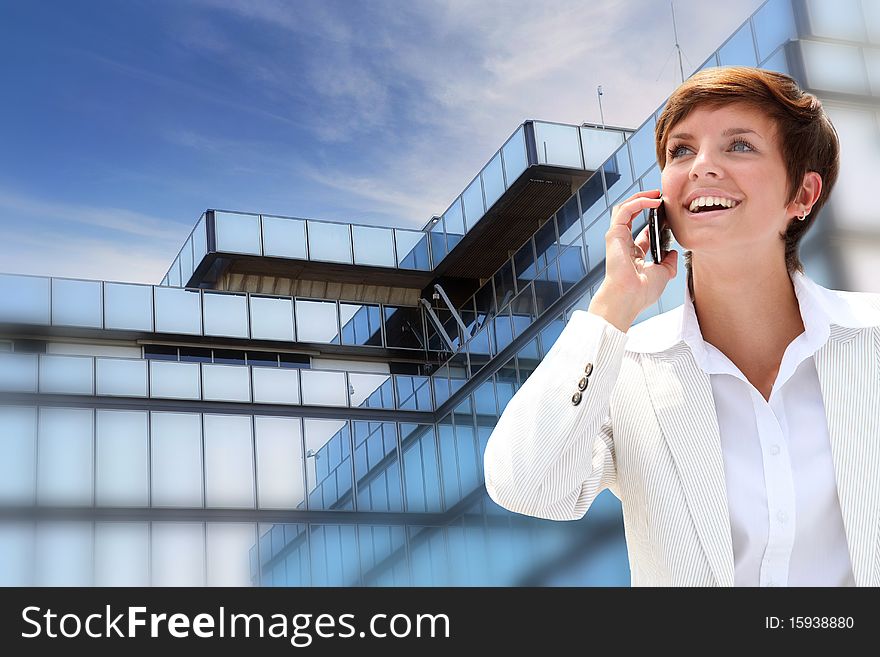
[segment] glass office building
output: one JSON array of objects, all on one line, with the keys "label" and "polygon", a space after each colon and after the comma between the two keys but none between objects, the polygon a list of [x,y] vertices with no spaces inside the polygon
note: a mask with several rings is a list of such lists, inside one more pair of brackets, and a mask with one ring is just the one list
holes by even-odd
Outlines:
[{"label": "glass office building", "polygon": [[[495,505],[485,493],[481,463],[486,441],[506,404],[551,347],[574,309],[586,309],[604,273],[604,238],[613,204],[637,191],[660,187],[652,137],[660,107],[637,129],[527,121],[517,128],[446,210],[419,230],[349,224],[212,209],[201,216],[159,285],[0,274],[0,583],[7,585],[226,585],[257,586],[627,585],[629,572],[619,500],[605,490],[582,521],[561,523],[513,514]],[[880,292],[870,267],[878,265],[878,210],[858,200],[880,171],[880,3],[866,0],[833,3],[773,0],[761,5],[701,67],[746,64],[787,72],[822,99],[841,136],[843,159],[840,180],[820,220],[802,246],[808,274],[826,287]],[[684,266],[678,277],[637,321],[678,306],[684,298]]]}]

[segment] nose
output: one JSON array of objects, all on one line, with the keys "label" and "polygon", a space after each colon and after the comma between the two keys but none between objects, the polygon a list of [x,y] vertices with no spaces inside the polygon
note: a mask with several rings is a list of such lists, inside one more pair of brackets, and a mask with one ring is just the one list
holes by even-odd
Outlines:
[{"label": "nose", "polygon": [[720,166],[713,158],[712,150],[708,149],[701,149],[693,159],[689,176],[691,180],[695,180],[701,177],[719,176],[721,171]]}]

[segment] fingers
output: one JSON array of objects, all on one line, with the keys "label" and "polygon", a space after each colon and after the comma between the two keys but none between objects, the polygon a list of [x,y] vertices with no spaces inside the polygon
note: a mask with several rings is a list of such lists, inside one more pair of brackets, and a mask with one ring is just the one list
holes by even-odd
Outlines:
[{"label": "fingers", "polygon": [[634,195],[622,203],[614,206],[612,210],[611,223],[611,228],[617,225],[625,225],[629,226],[631,231],[631,223],[635,215],[645,208],[657,208],[662,201],[658,196],[652,196],[660,191],[658,190],[649,190]]}]

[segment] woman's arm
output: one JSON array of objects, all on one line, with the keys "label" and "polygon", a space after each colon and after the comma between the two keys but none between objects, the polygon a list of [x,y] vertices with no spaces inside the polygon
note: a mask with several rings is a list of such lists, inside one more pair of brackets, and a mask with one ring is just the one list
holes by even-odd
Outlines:
[{"label": "woman's arm", "polygon": [[[599,492],[614,483],[616,476],[610,398],[620,372],[627,335],[599,314],[577,309],[549,352],[508,403],[488,441],[484,457],[485,485],[491,499],[509,511],[554,520],[575,520],[583,517]],[[579,382],[586,380],[586,387],[580,391]]]}]

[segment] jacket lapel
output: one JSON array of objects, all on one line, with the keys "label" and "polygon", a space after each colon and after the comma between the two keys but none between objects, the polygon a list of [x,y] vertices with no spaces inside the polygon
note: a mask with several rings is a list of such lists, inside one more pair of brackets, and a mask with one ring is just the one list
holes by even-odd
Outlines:
[{"label": "jacket lapel", "polygon": [[878,561],[880,546],[880,439],[880,391],[878,387],[878,372],[872,360],[874,356],[871,331],[832,325],[830,339],[814,356],[825,406],[839,499],[856,586],[880,586],[880,565]]},{"label": "jacket lapel", "polygon": [[659,424],[673,457],[681,482],[688,507],[700,541],[719,586],[734,586],[734,561],[720,433],[709,375],[699,367],[685,343],[680,344],[659,354],[644,353],[642,359],[648,389]]}]

